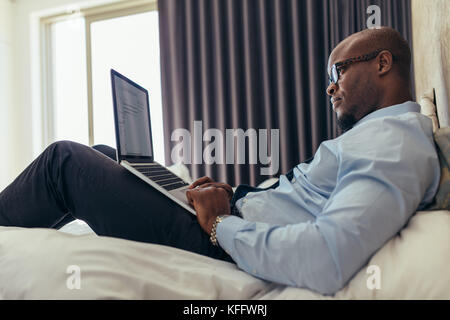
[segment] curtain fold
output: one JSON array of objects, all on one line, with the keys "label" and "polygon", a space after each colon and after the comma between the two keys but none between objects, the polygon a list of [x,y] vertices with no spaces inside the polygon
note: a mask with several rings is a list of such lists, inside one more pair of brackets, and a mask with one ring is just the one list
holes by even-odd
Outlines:
[{"label": "curtain fold", "polygon": [[[381,24],[394,27],[412,44],[410,0],[172,0],[162,0],[159,5],[163,115],[167,165],[171,164],[171,153],[178,141],[171,141],[172,131],[183,127],[194,135],[194,121],[202,121],[202,133],[212,127],[222,132],[225,143],[226,129],[241,129],[245,132],[249,129],[267,129],[270,146],[270,129],[279,129],[279,170],[274,176],[284,173],[300,162],[312,156],[322,141],[334,138],[340,134],[330,102],[325,92],[327,84],[326,68],[329,54],[338,43],[350,34],[366,28],[367,6],[376,4],[381,8]],[[244,183],[255,185],[270,177],[262,174],[260,169],[268,166],[260,163],[250,164],[247,144],[245,164],[206,164],[201,152],[215,139],[204,141],[198,138],[192,140],[192,164],[188,165],[194,179],[206,174],[219,181],[225,181],[233,185]]]}]

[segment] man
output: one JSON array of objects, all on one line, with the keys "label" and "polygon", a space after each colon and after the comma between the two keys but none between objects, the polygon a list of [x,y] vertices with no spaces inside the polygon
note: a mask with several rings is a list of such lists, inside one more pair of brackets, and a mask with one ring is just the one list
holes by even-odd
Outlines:
[{"label": "man", "polygon": [[359,32],[342,41],[330,55],[328,65],[330,83],[327,89],[340,125],[346,132],[336,139],[322,142],[311,163],[301,163],[287,174],[281,176],[278,183],[265,190],[240,186],[234,195],[230,186],[205,177],[193,182],[186,196],[197,213],[197,218],[172,202],[102,154],[86,146],[71,142],[59,142],[51,145],[7,188],[0,195],[0,226],[52,227],[67,214],[86,221],[97,234],[172,246],[227,261],[234,261],[241,269],[266,280],[289,285],[308,288],[324,294],[332,294],[342,288],[379,248],[403,227],[414,212],[431,202],[438,187],[440,171],[432,136],[431,121],[419,113],[419,105],[411,101],[409,68],[411,61],[410,50],[405,40],[394,29],[382,28]]}]

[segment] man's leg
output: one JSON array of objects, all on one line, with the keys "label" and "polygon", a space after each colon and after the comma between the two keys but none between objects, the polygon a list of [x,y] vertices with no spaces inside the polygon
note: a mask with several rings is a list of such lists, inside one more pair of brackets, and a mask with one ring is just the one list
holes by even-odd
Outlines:
[{"label": "man's leg", "polygon": [[203,232],[194,216],[160,193],[103,154],[87,146],[67,141],[61,141],[51,145],[17,177],[15,181],[0,194],[0,225],[5,226],[34,227],[50,227],[69,212],[75,217],[84,221],[99,235],[115,237],[171,246],[231,262],[230,257],[221,249],[212,245],[207,234]]},{"label": "man's leg", "polygon": [[98,151],[107,156],[113,160],[116,161],[116,149],[113,148],[107,145],[100,144],[92,146],[92,148]]},{"label": "man's leg", "polygon": [[[112,159],[114,161],[116,161],[116,149],[113,148],[107,145],[100,144],[92,146],[92,148],[98,151]],[[71,213],[67,213],[62,219],[58,221],[53,225],[52,224],[51,228],[59,229],[65,225],[75,220]]]}]

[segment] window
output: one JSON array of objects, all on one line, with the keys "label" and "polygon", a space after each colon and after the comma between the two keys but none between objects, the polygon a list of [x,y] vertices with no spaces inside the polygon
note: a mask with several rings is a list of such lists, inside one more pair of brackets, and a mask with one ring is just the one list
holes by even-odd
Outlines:
[{"label": "window", "polygon": [[158,13],[156,9],[156,1],[134,0],[87,10],[77,10],[44,19],[43,23],[45,32],[44,71],[45,90],[42,89],[45,113],[43,124],[44,145],[59,140],[73,140],[87,145],[104,144],[115,147],[116,143],[115,138],[110,73],[110,69],[114,69],[138,83],[149,91],[150,110],[155,160],[164,164],[164,141],[163,137],[160,71]]},{"label": "window", "polygon": [[84,19],[78,18],[58,22],[51,25],[51,53],[52,73],[49,79],[52,95],[51,99],[53,107],[49,115],[50,119],[48,129],[55,140],[71,140],[85,144],[89,144],[88,117],[86,79],[86,72]]}]

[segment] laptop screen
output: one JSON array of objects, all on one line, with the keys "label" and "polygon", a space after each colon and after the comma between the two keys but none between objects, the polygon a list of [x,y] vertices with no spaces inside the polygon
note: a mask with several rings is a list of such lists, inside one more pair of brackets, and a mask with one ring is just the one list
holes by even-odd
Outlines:
[{"label": "laptop screen", "polygon": [[117,147],[119,160],[125,158],[130,159],[136,159],[151,158],[153,161],[153,155],[149,109],[148,91],[127,78],[111,69],[112,87],[114,104]]}]

